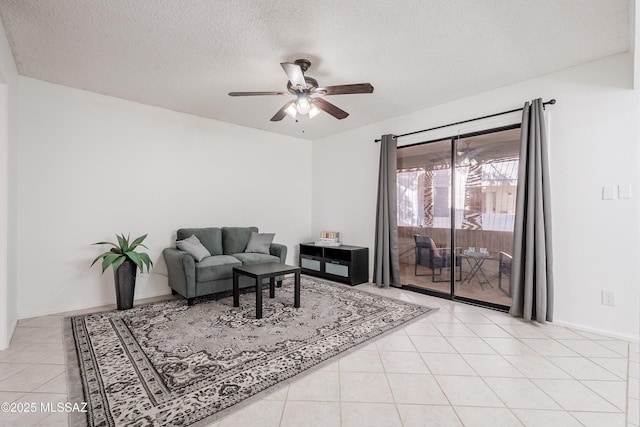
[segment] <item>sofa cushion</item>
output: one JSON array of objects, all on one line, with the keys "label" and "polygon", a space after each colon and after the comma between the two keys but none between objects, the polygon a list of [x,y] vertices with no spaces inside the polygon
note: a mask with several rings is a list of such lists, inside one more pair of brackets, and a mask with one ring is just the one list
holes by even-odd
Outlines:
[{"label": "sofa cushion", "polygon": [[223,255],[222,240],[222,230],[219,228],[212,227],[208,228],[185,228],[177,230],[177,240],[183,240],[194,234],[202,244],[209,252],[212,256],[219,255]]},{"label": "sofa cushion", "polygon": [[202,261],[195,264],[196,276],[196,281],[201,282],[231,278],[232,276],[232,271],[233,267],[241,266],[243,264],[238,259],[232,256],[224,255],[218,255],[205,258]]},{"label": "sofa cushion", "polygon": [[270,245],[274,239],[275,233],[260,233],[252,232],[250,239],[244,252],[249,253],[257,253],[270,254]]},{"label": "sofa cushion", "polygon": [[241,253],[245,251],[252,232],[258,232],[258,227],[222,227],[222,235],[223,253],[226,255]]},{"label": "sofa cushion", "polygon": [[232,256],[241,261],[243,265],[259,264],[272,262],[279,263],[280,259],[276,256],[258,253],[237,253]]},{"label": "sofa cushion", "polygon": [[195,235],[191,235],[191,236],[185,239],[176,241],[176,247],[181,250],[185,251],[193,256],[195,260],[199,262],[206,257],[211,256],[210,252],[203,246],[199,240]]}]

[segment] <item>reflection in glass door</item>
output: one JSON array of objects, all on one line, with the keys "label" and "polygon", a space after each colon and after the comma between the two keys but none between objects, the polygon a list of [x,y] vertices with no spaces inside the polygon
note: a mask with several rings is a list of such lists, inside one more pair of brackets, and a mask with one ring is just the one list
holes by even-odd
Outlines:
[{"label": "reflection in glass door", "polygon": [[520,128],[515,126],[490,131],[398,148],[398,221],[401,276],[403,285],[447,297],[470,300],[504,308],[511,306],[511,293],[509,289],[510,260],[512,252],[519,151]]},{"label": "reflection in glass door", "polygon": [[450,208],[451,180],[451,140],[447,139],[429,144],[398,149],[398,233],[401,279],[403,284],[411,283],[417,286],[447,295],[451,293],[451,266],[455,261],[451,247],[451,225],[452,212]]}]

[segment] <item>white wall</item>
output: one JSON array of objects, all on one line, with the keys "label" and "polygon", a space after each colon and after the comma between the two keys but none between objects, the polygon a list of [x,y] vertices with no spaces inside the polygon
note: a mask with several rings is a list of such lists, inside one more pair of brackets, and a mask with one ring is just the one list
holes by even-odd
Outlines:
[{"label": "white wall", "polygon": [[636,0],[629,0],[629,6],[630,14],[629,12],[630,28],[630,40],[631,44],[630,49],[633,53],[634,59],[632,71],[633,77],[633,89],[640,89],[640,31],[637,26],[640,26],[640,8]]},{"label": "white wall", "polygon": [[17,82],[18,76],[16,66],[1,21],[0,24],[0,350],[7,348],[17,322],[17,287],[15,261],[16,255],[14,248],[17,241],[15,199],[16,175],[15,162],[17,138],[16,126],[17,116]]},{"label": "white wall", "polygon": [[188,115],[26,78],[20,77],[19,127],[18,270],[19,284],[18,313],[21,318],[116,302],[111,269],[101,276],[99,265],[89,268],[92,259],[107,248],[89,245],[95,241],[114,240],[114,233],[149,234],[146,244],[155,266],[150,275],[138,277],[135,296],[140,298],[169,293],[161,249],[173,245],[176,228],[206,226],[258,226],[261,231],[277,233],[275,241],[289,246],[288,263],[295,262],[296,244],[308,237],[310,228],[311,142]]},{"label": "white wall", "polygon": [[[545,100],[555,97],[559,103],[548,108],[550,115],[553,235],[556,289],[555,304],[555,322],[622,336],[637,340],[639,332],[640,270],[638,264],[640,177],[638,173],[639,152],[640,92],[632,90],[632,54],[620,54],[559,72],[435,107],[316,141],[313,145],[313,203],[312,234],[324,229],[339,230],[347,243],[373,247],[379,145],[372,142],[383,134],[400,134],[520,107],[527,100],[541,97]],[[602,185],[633,184],[633,198],[628,200],[601,201]],[[617,303],[615,307],[601,305],[602,288],[617,291]],[[460,127],[463,133],[479,124]],[[400,139],[400,146],[416,140]],[[505,117],[492,121],[488,127],[498,124]],[[448,129],[455,134],[459,129]]]}]

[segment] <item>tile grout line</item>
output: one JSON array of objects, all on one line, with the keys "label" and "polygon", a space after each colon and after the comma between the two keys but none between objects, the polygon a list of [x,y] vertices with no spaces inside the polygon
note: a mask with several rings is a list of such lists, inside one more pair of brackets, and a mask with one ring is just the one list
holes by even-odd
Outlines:
[{"label": "tile grout line", "polygon": [[[508,365],[514,368],[518,372],[535,387],[539,390],[560,408],[565,412],[567,412],[564,407],[557,402],[536,384],[526,375],[522,372],[500,353],[495,350],[492,346],[481,337],[482,341],[488,346],[494,350]],[[514,417],[517,420],[524,426],[525,422],[518,416],[514,409],[522,409],[520,408],[511,408],[493,389],[483,376],[479,376],[486,385],[502,402]],[[521,339],[511,335],[507,330],[506,332],[514,339],[526,347],[531,348],[525,344],[527,343],[522,342]],[[531,410],[528,407],[527,410]],[[470,368],[474,369],[473,367]]]},{"label": "tile grout line", "polygon": [[[606,398],[599,393],[587,386],[583,381],[588,381],[577,378],[569,372],[564,369],[553,362],[553,361],[548,358],[554,356],[546,356],[539,353],[541,357],[563,372],[569,376],[572,380],[577,382],[594,393],[599,397],[614,407],[614,408],[619,409],[618,406],[609,401],[610,400]],[[552,400],[572,416],[575,411],[571,411],[555,400],[553,397],[549,396]],[[585,356],[580,353],[577,353],[581,359],[591,360]],[[548,395],[545,391],[540,388],[534,381],[531,382],[537,387],[544,393]],[[559,380],[566,381],[567,379],[556,378],[555,380]],[[585,341],[586,340],[591,342],[593,340],[585,337]],[[612,373],[615,376],[619,378],[619,376]],[[526,342],[521,344],[526,345]],[[538,378],[541,379],[546,379],[544,378]]]},{"label": "tile grout line", "polygon": [[[388,387],[391,395],[393,405],[401,425],[404,426],[401,415],[399,410],[397,401],[389,380],[388,375],[387,369],[384,364],[380,355],[380,350],[376,347],[376,352],[380,361],[383,373]],[[408,338],[417,354],[417,350],[414,343],[412,342],[411,337],[407,335]],[[403,328],[402,330],[406,333]]]},{"label": "tile grout line", "polygon": [[[618,380],[600,379],[584,379],[578,378],[573,375],[560,367],[551,360],[549,360],[550,363],[567,373],[573,380],[577,381],[585,387],[597,394],[601,398],[616,408],[620,410],[619,406],[612,402],[606,397],[602,395],[597,391],[585,384],[584,385],[584,381],[621,382],[626,381],[618,375],[612,372],[608,369],[597,364],[596,365],[601,368],[605,370],[615,376]],[[580,358],[591,362],[595,364],[589,357],[580,354]],[[622,357],[619,359],[623,359]],[[627,363],[628,365],[628,358]],[[626,407],[625,412],[626,414]]]},{"label": "tile grout line", "polygon": [[631,370],[631,346],[629,342],[626,349],[628,350],[627,357],[627,380],[625,410],[625,424],[629,426],[630,399],[630,384],[631,376],[630,378]]},{"label": "tile grout line", "polygon": [[[439,389],[449,404],[449,406],[453,411],[457,419],[459,420],[460,424],[464,426],[464,424],[460,415],[451,401],[449,397],[445,392],[440,383],[437,379],[435,374],[431,370],[426,362],[424,363],[427,367]],[[438,330],[436,325],[432,323],[433,327]],[[457,355],[461,357],[459,353],[456,352]],[[423,361],[422,355],[419,353]],[[446,337],[442,336],[444,337],[446,341]]]},{"label": "tile grout line", "polygon": [[343,422],[342,421],[342,391],[341,387],[342,379],[342,371],[340,366],[340,362],[341,358],[336,362],[337,364],[338,380],[338,405],[339,419],[340,427],[342,427]]},{"label": "tile grout line", "polygon": [[[552,401],[558,405],[564,412],[566,412],[575,419],[571,412],[542,389],[523,372],[519,369],[511,364],[501,353],[497,352],[497,354],[503,358],[509,365],[514,367],[518,372],[522,374],[524,378],[528,379],[532,384]],[[572,380],[576,381],[591,390],[591,389],[582,383],[582,381],[576,378],[568,372],[558,366],[550,360],[545,355],[541,354],[521,340],[524,339],[514,336],[508,331],[505,331],[508,333],[518,342],[528,348],[530,348],[541,357],[568,375]],[[478,375],[491,391],[502,401],[502,399],[500,398],[486,381],[485,378],[478,373]],[[594,393],[617,409],[620,409],[618,407],[603,396],[592,390]],[[495,351],[495,349],[481,337],[480,338],[484,343]],[[557,343],[557,340],[551,337],[548,337],[544,339],[550,339]],[[506,409],[507,408],[515,415],[509,406],[505,404]],[[579,354],[580,358],[587,359],[588,361],[588,358]],[[477,372],[471,365],[471,369]],[[559,341],[558,344],[562,345]],[[589,339],[587,340],[591,341],[593,340]],[[460,354],[464,358],[464,355]],[[518,420],[520,419],[516,416]]]}]

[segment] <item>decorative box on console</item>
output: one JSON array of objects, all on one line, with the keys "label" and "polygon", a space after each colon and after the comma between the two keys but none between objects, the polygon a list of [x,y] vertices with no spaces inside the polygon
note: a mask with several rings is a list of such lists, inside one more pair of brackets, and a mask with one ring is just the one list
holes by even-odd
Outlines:
[{"label": "decorative box on console", "polygon": [[335,247],[319,245],[313,242],[300,244],[299,266],[301,267],[302,273],[348,284],[352,286],[363,283],[368,282],[369,256],[368,248],[355,246],[343,245]]},{"label": "decorative box on console", "polygon": [[340,239],[340,233],[338,232],[324,231],[320,233],[319,240],[315,241],[316,246],[341,246]]}]

